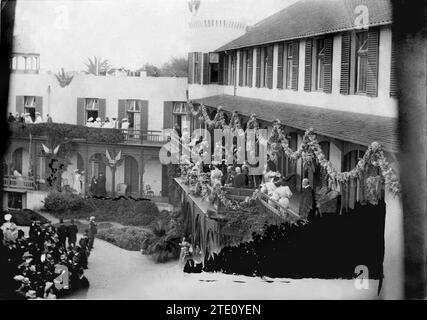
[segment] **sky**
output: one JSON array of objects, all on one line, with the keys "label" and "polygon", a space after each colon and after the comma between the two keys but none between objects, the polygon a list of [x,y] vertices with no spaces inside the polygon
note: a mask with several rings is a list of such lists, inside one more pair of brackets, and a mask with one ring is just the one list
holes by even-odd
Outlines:
[{"label": "sky", "polygon": [[[192,17],[186,0],[18,0],[16,9],[15,34],[32,43],[34,50],[41,55],[41,69],[57,72],[62,66],[67,71],[82,71],[87,58],[95,56],[108,59],[113,66],[136,69],[148,62],[159,66],[173,57],[186,57],[190,42],[188,24]],[[198,14],[203,16],[226,17],[242,20],[251,25],[285,7],[297,0],[201,0]]]}]

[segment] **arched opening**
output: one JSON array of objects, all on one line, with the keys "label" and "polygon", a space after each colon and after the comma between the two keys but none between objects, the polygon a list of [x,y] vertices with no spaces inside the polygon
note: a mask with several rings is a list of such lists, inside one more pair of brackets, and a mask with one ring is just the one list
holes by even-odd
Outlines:
[{"label": "arched opening", "polygon": [[138,194],[139,192],[139,179],[138,162],[131,156],[125,156],[124,159],[124,182],[127,186],[127,190],[132,194]]},{"label": "arched opening", "polygon": [[12,161],[10,167],[9,173],[10,175],[19,174],[23,176],[29,176],[30,171],[30,167],[29,165],[30,159],[29,152],[23,148],[16,148],[12,154]]}]

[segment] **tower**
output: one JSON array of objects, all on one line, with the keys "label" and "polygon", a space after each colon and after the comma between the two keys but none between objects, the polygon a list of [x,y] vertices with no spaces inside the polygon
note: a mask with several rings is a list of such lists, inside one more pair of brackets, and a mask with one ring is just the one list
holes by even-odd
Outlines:
[{"label": "tower", "polygon": [[245,21],[234,12],[238,1],[232,0],[186,0],[188,8],[187,16],[189,32],[190,52],[208,52],[213,51],[222,45],[240,36],[245,33],[247,25]]}]

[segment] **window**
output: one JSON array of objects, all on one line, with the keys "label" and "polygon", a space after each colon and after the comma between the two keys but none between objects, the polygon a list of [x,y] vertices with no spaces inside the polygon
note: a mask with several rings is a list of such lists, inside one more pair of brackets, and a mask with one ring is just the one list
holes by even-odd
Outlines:
[{"label": "window", "polygon": [[366,93],[367,87],[367,82],[368,60],[368,32],[361,32],[356,34],[356,93]]},{"label": "window", "polygon": [[217,53],[209,53],[209,83],[218,83],[219,79],[219,54]]},{"label": "window", "polygon": [[140,100],[126,100],[126,110],[132,112],[139,112],[141,111],[141,107]]},{"label": "window", "polygon": [[36,97],[34,96],[25,96],[24,99],[24,112],[30,114],[30,116],[33,122],[35,121],[36,115],[35,116],[36,108]]},{"label": "window", "polygon": [[317,91],[318,90],[323,90],[324,86],[324,68],[325,48],[325,40],[326,39],[322,38],[316,40],[316,80],[315,82]]},{"label": "window", "polygon": [[267,79],[268,61],[268,56],[267,47],[263,47],[265,48],[262,48],[262,78],[261,76],[262,82],[262,87],[266,87],[267,85]]},{"label": "window", "polygon": [[94,98],[86,98],[85,101],[85,106],[86,110],[99,110],[99,103],[98,99]]},{"label": "window", "polygon": [[294,43],[290,43],[287,45],[286,60],[286,67],[285,84],[285,88],[290,89],[292,88],[293,73],[292,72],[293,58],[294,60],[293,53],[293,48],[295,45]]},{"label": "window", "polygon": [[99,100],[95,98],[86,98],[85,101],[85,108],[86,114],[85,121],[86,123],[89,118],[93,118],[93,120],[97,120],[95,119],[98,118],[99,112]]}]

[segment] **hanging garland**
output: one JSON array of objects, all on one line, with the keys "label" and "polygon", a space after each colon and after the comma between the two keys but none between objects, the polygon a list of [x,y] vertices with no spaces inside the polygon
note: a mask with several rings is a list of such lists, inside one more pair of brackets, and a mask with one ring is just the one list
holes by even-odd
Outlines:
[{"label": "hanging garland", "polygon": [[[293,151],[290,147],[281,127],[280,120],[276,120],[273,125],[272,135],[269,140],[271,156],[277,156],[278,152],[283,151],[286,156],[293,160],[297,160],[301,158],[305,166],[313,166],[316,162],[326,171],[330,178],[335,183],[340,183],[347,182],[351,179],[362,179],[369,166],[380,169],[382,179],[384,183],[393,194],[400,194],[401,188],[398,177],[386,159],[383,146],[377,142],[372,142],[362,158],[353,169],[347,172],[338,172],[333,166],[331,162],[327,160],[312,128],[306,131],[303,137],[302,145],[297,151]],[[371,178],[366,181],[368,187],[374,188],[378,181],[375,181]]]}]

